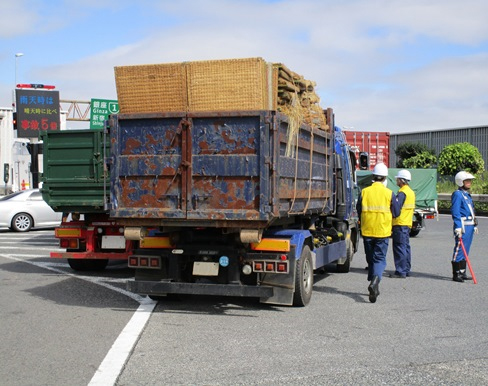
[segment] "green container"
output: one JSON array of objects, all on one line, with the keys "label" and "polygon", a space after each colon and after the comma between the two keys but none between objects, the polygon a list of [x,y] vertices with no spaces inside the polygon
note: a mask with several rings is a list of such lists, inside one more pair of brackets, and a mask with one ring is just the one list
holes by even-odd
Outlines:
[{"label": "green container", "polygon": [[40,138],[43,142],[43,171],[41,180],[43,184],[41,190],[43,198],[54,211],[59,212],[102,213],[106,212],[104,203],[108,202],[109,186],[109,175],[104,166],[104,156],[109,157],[109,150],[108,146],[104,149],[104,135],[103,130],[66,130],[68,131],[45,132],[41,134]]}]

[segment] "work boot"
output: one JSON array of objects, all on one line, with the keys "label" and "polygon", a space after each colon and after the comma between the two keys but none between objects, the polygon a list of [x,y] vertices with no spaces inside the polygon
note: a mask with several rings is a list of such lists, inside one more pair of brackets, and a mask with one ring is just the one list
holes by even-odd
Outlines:
[{"label": "work boot", "polygon": [[467,276],[466,271],[466,260],[463,260],[459,262],[460,270],[460,274],[462,279],[465,280],[472,280],[472,277]]},{"label": "work boot", "polygon": [[371,281],[370,285],[368,287],[369,295],[369,299],[371,303],[375,303],[377,298],[379,295],[380,294],[379,289],[379,283],[380,281],[378,276],[376,274]]},{"label": "work boot", "polygon": [[458,262],[452,262],[453,276],[453,281],[460,282],[464,282],[460,269],[460,263]]}]

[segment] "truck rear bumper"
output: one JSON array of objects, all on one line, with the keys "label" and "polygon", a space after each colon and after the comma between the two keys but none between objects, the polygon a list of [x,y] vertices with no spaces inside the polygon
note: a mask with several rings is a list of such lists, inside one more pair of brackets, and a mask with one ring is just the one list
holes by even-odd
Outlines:
[{"label": "truck rear bumper", "polygon": [[115,252],[51,252],[50,255],[51,258],[77,259],[94,259],[101,260],[99,259],[118,260],[128,260],[129,255],[131,255],[132,251],[130,252],[121,252],[123,253]]},{"label": "truck rear bumper", "polygon": [[266,286],[254,286],[234,284],[218,284],[196,283],[167,282],[151,281],[129,280],[127,283],[127,289],[135,293],[147,295],[154,295],[156,296],[170,294],[188,294],[205,295],[226,296],[249,297],[269,298],[273,296],[274,288]]}]

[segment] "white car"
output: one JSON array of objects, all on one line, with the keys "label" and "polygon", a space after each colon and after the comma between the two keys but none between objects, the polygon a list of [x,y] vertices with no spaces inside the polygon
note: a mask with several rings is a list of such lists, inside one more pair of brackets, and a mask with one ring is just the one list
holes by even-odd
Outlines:
[{"label": "white car", "polygon": [[43,199],[39,189],[30,189],[16,192],[0,198],[0,227],[7,227],[18,232],[26,232],[33,228],[52,228],[60,225],[62,217],[62,213],[54,212]]}]

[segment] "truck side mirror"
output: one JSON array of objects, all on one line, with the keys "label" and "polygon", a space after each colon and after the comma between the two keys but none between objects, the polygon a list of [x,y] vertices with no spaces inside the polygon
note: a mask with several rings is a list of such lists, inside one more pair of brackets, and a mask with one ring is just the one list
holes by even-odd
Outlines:
[{"label": "truck side mirror", "polygon": [[369,168],[369,154],[366,152],[361,152],[359,156],[359,169],[362,170],[368,170]]}]

